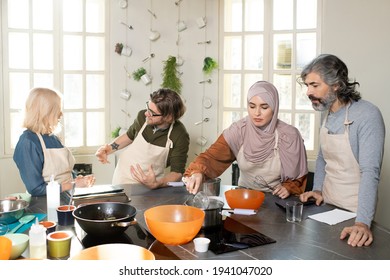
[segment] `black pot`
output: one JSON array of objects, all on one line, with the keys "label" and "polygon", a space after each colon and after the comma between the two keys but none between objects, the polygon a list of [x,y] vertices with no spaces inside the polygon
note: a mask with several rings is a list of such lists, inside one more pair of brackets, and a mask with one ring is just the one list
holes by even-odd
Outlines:
[{"label": "black pot", "polygon": [[[225,203],[221,201],[216,199],[211,199],[210,197],[209,201],[209,205],[207,209],[202,209],[205,213],[205,217],[202,225],[202,229],[215,227],[223,225],[222,224],[222,209]],[[190,206],[194,206],[192,204],[192,200],[186,201],[186,205]]]},{"label": "black pot", "polygon": [[99,203],[85,204],[80,206],[73,211],[73,215],[80,227],[88,234],[98,236],[106,236],[122,234],[128,227],[137,223],[134,218],[137,212],[135,208],[129,204],[116,202],[101,202]]}]

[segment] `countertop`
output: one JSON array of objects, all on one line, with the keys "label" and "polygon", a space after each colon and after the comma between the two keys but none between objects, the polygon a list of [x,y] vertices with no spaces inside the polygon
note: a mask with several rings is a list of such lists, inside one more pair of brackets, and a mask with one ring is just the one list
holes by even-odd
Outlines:
[{"label": "countertop", "polygon": [[[158,244],[157,248],[162,247],[169,252],[168,257],[172,253],[175,259],[194,260],[254,260],[258,259],[269,260],[288,260],[292,259],[317,260],[390,260],[390,231],[374,222],[372,226],[372,230],[374,237],[374,241],[369,247],[353,247],[348,245],[346,240],[340,240],[339,235],[344,227],[353,225],[354,218],[335,225],[330,225],[307,218],[308,215],[336,208],[330,205],[317,206],[313,205],[304,207],[303,221],[299,223],[290,223],[285,220],[285,212],[274,203],[279,199],[271,194],[267,193],[263,204],[255,215],[246,216],[231,214],[231,218],[277,241],[274,243],[221,254],[215,254],[209,250],[205,253],[197,253],[194,249],[193,243],[177,246]],[[164,204],[183,204],[189,194],[184,187],[171,187],[152,190],[140,185],[122,185],[131,200],[129,203],[137,209],[136,220],[143,229],[147,230],[143,214],[145,210],[151,207]],[[33,197],[27,212],[32,213],[46,213],[46,197]],[[75,235],[72,242],[71,256],[84,248]]]}]

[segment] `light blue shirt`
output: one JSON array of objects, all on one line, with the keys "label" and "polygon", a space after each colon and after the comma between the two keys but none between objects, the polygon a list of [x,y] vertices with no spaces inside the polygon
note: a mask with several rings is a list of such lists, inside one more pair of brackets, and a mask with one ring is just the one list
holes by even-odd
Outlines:
[{"label": "light blue shirt", "polygon": [[[385,124],[381,112],[376,106],[369,102],[364,100],[351,103],[348,113],[348,120],[353,122],[349,127],[349,140],[352,151],[359,165],[360,169],[361,177],[358,195],[358,204],[356,222],[361,222],[370,226],[375,214],[377,199],[379,181],[384,151],[385,133]],[[344,134],[345,127],[344,124],[346,108],[344,105],[339,111],[329,114],[327,121],[325,125],[331,134]],[[314,177],[313,190],[322,190],[325,174],[325,167],[326,163],[323,157],[321,146],[316,163],[316,168]]]}]

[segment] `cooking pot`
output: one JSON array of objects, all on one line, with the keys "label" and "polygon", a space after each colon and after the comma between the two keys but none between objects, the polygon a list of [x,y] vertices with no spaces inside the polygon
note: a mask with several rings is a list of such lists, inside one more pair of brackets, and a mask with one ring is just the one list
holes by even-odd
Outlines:
[{"label": "cooking pot", "polygon": [[29,204],[27,201],[23,200],[15,200],[3,199],[5,200],[0,200],[0,223],[11,224],[19,220],[23,215],[25,211]]},{"label": "cooking pot", "polygon": [[72,213],[77,222],[84,231],[88,234],[98,236],[118,235],[124,232],[128,227],[137,223],[134,218],[137,212],[135,208],[129,204],[116,202],[99,202],[101,203],[82,204],[77,208]]},{"label": "cooking pot", "polygon": [[[221,201],[217,199],[209,198],[209,205],[207,209],[202,209],[205,213],[205,217],[202,226],[202,228],[209,228],[222,225],[222,214],[221,214],[223,206],[224,206],[224,202]],[[190,206],[194,206],[190,204],[192,204],[192,200],[186,201],[186,205]]]},{"label": "cooking pot", "polygon": [[219,196],[220,192],[220,187],[221,179],[219,178],[215,178],[213,179],[209,179],[203,182],[202,186],[201,187],[201,191],[205,192],[207,196]]}]

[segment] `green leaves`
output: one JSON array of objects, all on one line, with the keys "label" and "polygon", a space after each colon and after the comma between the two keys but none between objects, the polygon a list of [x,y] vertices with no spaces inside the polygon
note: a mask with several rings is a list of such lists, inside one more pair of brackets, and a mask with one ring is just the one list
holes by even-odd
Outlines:
[{"label": "green leaves", "polygon": [[218,64],[214,59],[210,57],[206,57],[204,60],[203,70],[204,74],[209,75],[211,74],[213,70],[218,68]]},{"label": "green leaves", "polygon": [[162,72],[163,81],[161,85],[164,88],[168,88],[174,91],[179,94],[181,93],[182,85],[179,72],[177,70],[176,57],[172,56],[169,56],[167,60],[164,63],[163,74]]}]

